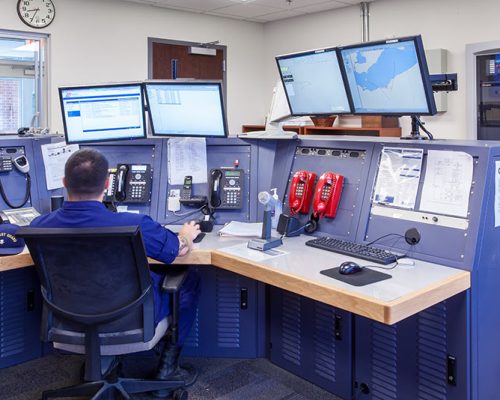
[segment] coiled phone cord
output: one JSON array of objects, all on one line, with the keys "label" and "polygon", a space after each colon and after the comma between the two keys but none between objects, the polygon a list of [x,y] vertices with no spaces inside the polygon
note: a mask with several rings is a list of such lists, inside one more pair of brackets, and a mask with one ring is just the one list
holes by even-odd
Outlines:
[{"label": "coiled phone cord", "polygon": [[31,178],[29,173],[25,173],[26,185],[25,196],[21,205],[15,205],[11,203],[7,197],[2,183],[0,179],[0,194],[5,203],[11,208],[14,209],[22,208],[28,202],[31,197]]}]

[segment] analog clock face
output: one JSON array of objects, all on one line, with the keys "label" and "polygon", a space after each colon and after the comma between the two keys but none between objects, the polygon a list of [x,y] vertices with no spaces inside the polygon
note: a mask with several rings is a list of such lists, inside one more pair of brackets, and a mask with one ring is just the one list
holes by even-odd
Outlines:
[{"label": "analog clock face", "polygon": [[18,0],[17,9],[18,14],[22,21],[29,26],[35,28],[43,28],[48,26],[54,20],[55,14],[55,7],[52,0]]}]

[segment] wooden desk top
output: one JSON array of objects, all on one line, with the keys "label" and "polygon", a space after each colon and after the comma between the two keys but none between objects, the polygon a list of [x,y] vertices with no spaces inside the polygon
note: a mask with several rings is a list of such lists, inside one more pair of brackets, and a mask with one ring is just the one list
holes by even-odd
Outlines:
[{"label": "wooden desk top", "polygon": [[[284,245],[278,248],[283,254],[271,257],[246,247],[247,239],[228,238],[220,237],[213,233],[206,236],[188,256],[176,258],[174,264],[183,264],[212,265],[310,298],[386,324],[394,324],[429,307],[470,288],[470,272],[416,260],[414,267],[398,266],[391,271],[382,271],[391,275],[391,279],[360,287],[356,287],[322,275],[319,271],[337,266],[348,259],[356,261],[363,265],[369,264],[362,260],[312,248],[304,245],[309,237],[284,238]],[[0,257],[0,272],[33,265],[33,260],[26,250],[18,255]],[[160,262],[150,259],[151,264]]]}]

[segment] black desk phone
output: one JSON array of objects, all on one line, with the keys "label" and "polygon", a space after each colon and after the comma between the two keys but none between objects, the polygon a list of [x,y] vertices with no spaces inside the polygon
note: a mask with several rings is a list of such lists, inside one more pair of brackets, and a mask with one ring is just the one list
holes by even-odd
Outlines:
[{"label": "black desk phone", "polygon": [[152,175],[150,164],[118,164],[117,167],[109,170],[109,185],[103,200],[107,202],[140,203],[146,203],[150,201],[151,197]]},{"label": "black desk phone", "polygon": [[210,206],[216,209],[241,209],[244,185],[244,169],[229,169],[212,169],[209,176]]}]

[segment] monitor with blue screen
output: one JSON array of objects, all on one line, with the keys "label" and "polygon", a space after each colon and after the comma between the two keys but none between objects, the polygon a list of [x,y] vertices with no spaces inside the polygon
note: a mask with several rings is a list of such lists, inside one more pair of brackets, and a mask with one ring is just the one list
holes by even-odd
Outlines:
[{"label": "monitor with blue screen", "polygon": [[157,136],[179,136],[202,137],[226,137],[228,133],[225,114],[222,90],[222,84],[218,82],[182,81],[149,81],[144,84],[151,125],[152,135]]},{"label": "monitor with blue screen", "polygon": [[278,67],[292,115],[297,116],[315,116],[352,113],[345,87],[344,81],[339,64],[336,48],[329,48],[279,56],[276,57]]},{"label": "monitor with blue screen", "polygon": [[141,83],[128,83],[126,84],[116,84],[70,87],[60,87],[59,92],[65,135],[67,143],[80,143],[132,139],[141,139],[146,137],[144,106]]},{"label": "monitor with blue screen", "polygon": [[425,55],[421,38],[420,36],[407,37],[374,42],[364,43],[339,48],[341,56],[343,69],[346,76],[353,104],[355,114],[408,115],[432,115],[436,113],[436,108]]}]

